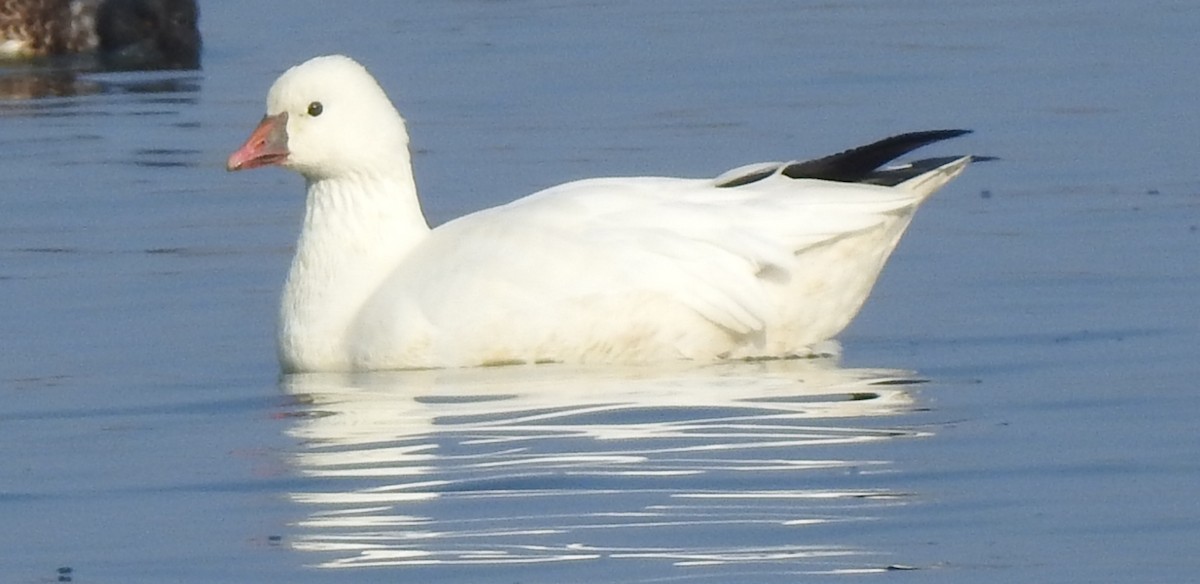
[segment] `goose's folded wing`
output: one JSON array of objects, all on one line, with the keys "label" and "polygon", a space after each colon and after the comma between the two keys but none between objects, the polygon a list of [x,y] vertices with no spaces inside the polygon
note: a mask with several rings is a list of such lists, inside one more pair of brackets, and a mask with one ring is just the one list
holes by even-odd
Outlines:
[{"label": "goose's folded wing", "polygon": [[569,183],[507,205],[464,217],[438,228],[423,254],[440,262],[425,262],[426,280],[444,282],[437,294],[428,296],[427,304],[450,303],[446,295],[461,291],[465,298],[508,293],[506,300],[519,304],[522,296],[549,309],[561,302],[579,302],[593,295],[640,297],[647,293],[675,299],[712,322],[740,335],[763,329],[771,309],[763,278],[785,278],[795,266],[794,258],[808,248],[878,225],[890,214],[912,207],[917,197],[901,189],[777,177],[734,189],[716,188],[711,180],[643,178],[599,179]]}]

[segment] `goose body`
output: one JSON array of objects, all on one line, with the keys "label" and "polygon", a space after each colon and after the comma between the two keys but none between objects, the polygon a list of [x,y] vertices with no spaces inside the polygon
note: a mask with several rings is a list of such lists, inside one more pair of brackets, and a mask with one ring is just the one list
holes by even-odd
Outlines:
[{"label": "goose body", "polygon": [[281,303],[278,356],[285,372],[447,367],[540,362],[609,363],[785,357],[808,354],[810,346],[838,335],[859,310],[919,204],[968,166],[970,156],[928,159],[885,169],[881,165],[922,145],[966,133],[953,129],[905,134],[823,158],[801,162],[752,164],[709,179],[646,177],[586,179],[556,186],[507,204],[470,214],[430,230],[422,214],[413,182],[405,123],[367,70],[344,56],[314,58],[283,73],[268,92],[267,116],[227,164],[233,170],[276,164],[300,172],[307,181],[306,214]]}]

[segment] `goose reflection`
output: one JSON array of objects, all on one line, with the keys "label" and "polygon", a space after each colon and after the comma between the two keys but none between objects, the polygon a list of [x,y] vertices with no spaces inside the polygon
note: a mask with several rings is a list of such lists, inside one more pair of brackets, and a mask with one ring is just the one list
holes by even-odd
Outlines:
[{"label": "goose reflection", "polygon": [[321,567],[498,565],[589,560],[639,566],[635,573],[648,578],[647,564],[665,570],[756,566],[801,573],[884,569],[873,551],[823,543],[806,531],[809,526],[869,520],[884,508],[905,503],[903,494],[869,486],[871,474],[888,469],[887,461],[855,458],[853,445],[921,435],[915,431],[888,427],[876,420],[914,409],[913,376],[904,371],[839,368],[833,358],[733,364],[592,369],[554,365],[355,374],[299,374],[284,378],[283,389],[296,397],[290,434],[301,442],[293,462],[304,479],[289,497],[305,510],[292,541]]}]

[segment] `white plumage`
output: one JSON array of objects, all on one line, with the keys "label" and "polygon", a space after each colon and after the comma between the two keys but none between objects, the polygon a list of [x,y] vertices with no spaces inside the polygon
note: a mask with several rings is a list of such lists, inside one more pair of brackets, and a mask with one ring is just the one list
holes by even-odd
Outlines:
[{"label": "white plumage", "polygon": [[286,372],[471,366],[520,362],[645,362],[684,359],[703,360],[804,355],[813,344],[836,336],[858,311],[920,202],[966,168],[970,156],[930,159],[907,166],[879,169],[882,164],[921,145],[965,133],[954,130],[907,134],[810,162],[752,164],[711,179],[641,177],[588,179],[560,185],[501,206],[467,215],[430,230],[422,214],[414,185],[404,122],[373,78],[349,57],[319,57],[286,71],[268,92],[267,117],[228,162],[231,170],[276,164],[298,171],[307,178],[307,212],[283,296],[279,334],[279,357]]}]

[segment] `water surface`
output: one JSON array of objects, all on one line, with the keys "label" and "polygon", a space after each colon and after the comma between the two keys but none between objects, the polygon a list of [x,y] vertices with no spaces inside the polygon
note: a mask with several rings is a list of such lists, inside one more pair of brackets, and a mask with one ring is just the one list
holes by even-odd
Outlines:
[{"label": "water surface", "polygon": [[[363,2],[334,15],[328,3],[276,0],[244,6],[203,4],[204,70],[197,72],[89,73],[10,66],[0,69],[0,348],[0,544],[3,581],[150,582],[272,581],[769,582],[873,580],[1004,582],[1189,581],[1200,531],[1196,347],[1200,341],[1200,183],[1194,169],[1200,91],[1199,8],[1188,2],[1006,2],[975,6],[944,2],[727,3]],[[326,52],[346,52],[372,68],[408,118],[426,212],[435,223],[566,180],[617,173],[710,176],[744,163],[821,155],[906,130],[964,126],[977,132],[930,153],[983,152],[1003,160],[973,167],[921,210],[863,312],[843,337],[840,359],[639,371],[504,368],[465,372],[279,377],[272,340],[277,297],[302,210],[302,181],[276,170],[226,175],[223,162],[261,116],[266,87],[285,67]]]}]

